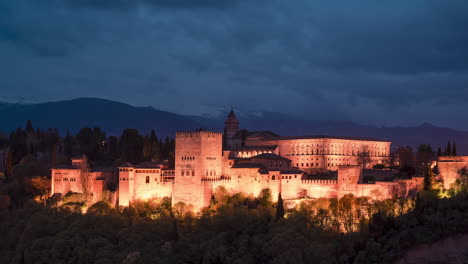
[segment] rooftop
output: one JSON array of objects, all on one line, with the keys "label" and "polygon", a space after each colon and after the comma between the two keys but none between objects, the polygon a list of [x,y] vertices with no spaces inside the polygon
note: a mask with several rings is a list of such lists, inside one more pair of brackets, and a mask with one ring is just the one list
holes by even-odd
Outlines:
[{"label": "rooftop", "polygon": [[262,153],[264,154],[257,155],[250,158],[251,159],[273,159],[290,160],[286,158],[272,153]]},{"label": "rooftop", "polygon": [[239,151],[258,150],[274,150],[279,146],[275,145],[250,145],[248,146],[244,146],[235,150]]},{"label": "rooftop", "polygon": [[270,138],[264,138],[259,140],[265,141],[276,140],[282,140],[303,139],[341,139],[347,140],[368,141],[374,141],[387,142],[391,142],[389,141],[375,138],[365,137],[356,137],[340,136],[320,135],[308,135],[304,136],[286,136]]},{"label": "rooftop", "polygon": [[304,173],[303,171],[299,170],[292,169],[290,170],[280,170],[280,174],[300,174]]}]

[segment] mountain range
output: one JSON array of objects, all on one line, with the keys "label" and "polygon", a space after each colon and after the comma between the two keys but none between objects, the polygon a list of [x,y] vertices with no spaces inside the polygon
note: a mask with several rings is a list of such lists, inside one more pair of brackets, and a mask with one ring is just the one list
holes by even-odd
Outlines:
[{"label": "mountain range", "polygon": [[[76,99],[43,103],[0,103],[0,131],[8,133],[19,127],[24,127],[27,120],[31,120],[36,129],[58,128],[62,134],[68,131],[75,133],[83,127],[100,127],[110,135],[118,135],[126,128],[136,128],[145,134],[154,128],[160,137],[174,136],[175,132],[193,130],[199,128],[205,128],[209,130],[222,131],[227,113],[214,117],[207,117],[183,115],[159,110],[152,107],[136,107],[123,103],[101,99],[91,98],[80,98]],[[358,124],[347,121],[317,121],[303,120],[280,113],[269,112],[247,113],[239,112],[238,117],[241,128],[252,130],[270,130],[278,134],[286,136],[299,135],[325,135],[371,137],[392,141],[392,148],[404,145],[408,145],[415,148],[420,144],[431,144],[435,150],[439,147],[444,148],[449,140],[456,143],[459,154],[468,154],[468,132],[442,127],[437,127],[427,123],[412,127],[381,127]]]}]

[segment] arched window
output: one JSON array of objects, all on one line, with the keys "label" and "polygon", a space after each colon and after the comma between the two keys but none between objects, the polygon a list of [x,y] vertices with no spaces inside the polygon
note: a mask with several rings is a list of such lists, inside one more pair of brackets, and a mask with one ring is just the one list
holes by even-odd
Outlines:
[{"label": "arched window", "polygon": [[275,180],[275,175],[273,175],[272,178],[272,180]]},{"label": "arched window", "polygon": [[150,177],[148,176],[146,176],[146,183],[148,184],[150,181]]}]

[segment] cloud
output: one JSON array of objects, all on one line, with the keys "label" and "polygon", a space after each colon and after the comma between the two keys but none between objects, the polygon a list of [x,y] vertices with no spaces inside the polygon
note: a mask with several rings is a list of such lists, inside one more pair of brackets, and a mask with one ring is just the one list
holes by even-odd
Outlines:
[{"label": "cloud", "polygon": [[[0,64],[0,87],[9,87],[5,93],[23,95],[40,93],[33,89],[40,83],[44,100],[87,96],[101,97],[142,105],[150,105],[172,111],[194,114],[215,111],[223,105],[233,105],[253,111],[265,110],[280,111],[312,119],[348,119],[371,123],[395,124],[424,121],[451,123],[458,126],[460,120],[441,116],[453,116],[468,98],[467,84],[468,36],[464,31],[468,26],[468,7],[465,1],[403,0],[377,2],[370,0],[355,2],[340,0],[331,1],[233,0],[65,0],[17,0],[0,2],[0,57],[11,62],[8,67]],[[420,111],[414,107],[424,107],[426,112]]]}]

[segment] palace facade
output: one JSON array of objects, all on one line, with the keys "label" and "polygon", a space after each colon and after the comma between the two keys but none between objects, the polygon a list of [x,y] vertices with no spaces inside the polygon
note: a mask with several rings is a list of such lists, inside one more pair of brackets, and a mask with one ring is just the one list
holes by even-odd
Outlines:
[{"label": "palace facade", "polygon": [[[422,182],[422,178],[396,179],[391,171],[378,171],[366,170],[377,164],[388,164],[389,160],[391,142],[370,138],[315,136],[283,137],[269,131],[249,131],[240,129],[238,121],[232,109],[225,123],[224,133],[204,131],[176,133],[175,168],[171,169],[162,163],[124,164],[118,168],[103,170],[95,170],[83,173],[79,165],[86,160],[73,160],[72,167],[52,168],[52,194],[64,195],[69,192],[83,192],[83,181],[87,184],[94,201],[99,201],[107,185],[113,183],[117,184],[115,204],[119,206],[127,206],[136,200],[143,199],[171,197],[173,204],[180,202],[190,204],[196,209],[209,205],[212,196],[218,187],[223,187],[231,194],[242,192],[256,197],[264,188],[269,188],[276,200],[280,192],[284,200],[325,197],[336,198],[348,193],[358,196],[371,196],[378,199],[383,199],[398,196],[405,196],[417,192]],[[86,182],[79,179],[83,177],[90,177]]]}]

